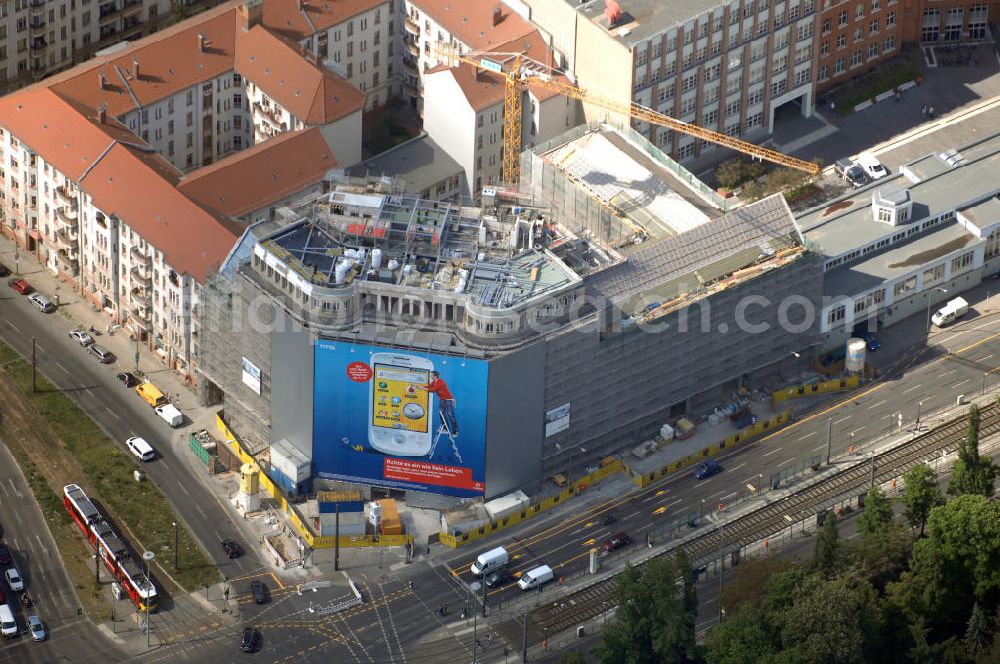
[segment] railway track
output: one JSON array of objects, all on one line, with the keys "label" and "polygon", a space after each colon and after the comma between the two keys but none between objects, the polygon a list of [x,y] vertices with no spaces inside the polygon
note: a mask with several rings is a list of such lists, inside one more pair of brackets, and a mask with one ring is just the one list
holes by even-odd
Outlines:
[{"label": "railway track", "polygon": [[[729,523],[705,532],[681,545],[695,569],[716,557],[722,549],[734,549],[754,543],[781,531],[789,525],[814,515],[818,509],[848,495],[853,496],[865,491],[871,483],[871,461],[858,463],[820,482],[747,514]],[[528,643],[535,645],[559,633],[600,615],[614,607],[614,577],[610,577],[550,604],[536,608],[529,613]],[[875,456],[875,483],[880,484],[895,478],[935,454],[955,451],[967,432],[968,416],[963,414],[899,446]],[[1000,432],[1000,407],[993,403],[980,410],[980,438]],[[509,620],[497,626],[497,630],[514,646],[521,646],[522,628],[519,620]]]}]

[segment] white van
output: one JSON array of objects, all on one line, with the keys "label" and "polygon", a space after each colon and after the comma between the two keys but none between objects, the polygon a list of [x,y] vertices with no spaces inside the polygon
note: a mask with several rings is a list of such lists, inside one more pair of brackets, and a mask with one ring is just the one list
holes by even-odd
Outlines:
[{"label": "white van", "polygon": [[553,570],[546,564],[523,573],[518,582],[518,586],[523,590],[527,590],[538,587],[552,580],[554,576]]},{"label": "white van", "polygon": [[168,403],[155,408],[155,412],[172,427],[175,428],[179,427],[183,424],[184,418],[182,414],[173,404]]},{"label": "white van", "polygon": [[16,636],[18,633],[17,623],[8,605],[6,604],[0,604],[0,633],[2,633],[3,637],[10,638]]},{"label": "white van", "polygon": [[951,300],[942,308],[933,314],[931,319],[934,325],[938,327],[942,327],[950,324],[968,312],[969,305],[963,298],[958,297]]},{"label": "white van", "polygon": [[509,558],[508,552],[502,547],[498,547],[479,555],[476,560],[471,566],[472,573],[477,576],[482,576],[503,568],[508,564]]},{"label": "white van", "polygon": [[150,444],[141,437],[134,436],[127,439],[125,443],[128,450],[137,458],[142,461],[146,462],[154,460],[156,457],[155,451]]}]

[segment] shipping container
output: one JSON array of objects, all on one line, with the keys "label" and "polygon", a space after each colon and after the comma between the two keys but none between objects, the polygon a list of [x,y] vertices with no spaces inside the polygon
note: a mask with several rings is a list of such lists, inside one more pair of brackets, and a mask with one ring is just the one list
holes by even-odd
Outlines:
[{"label": "shipping container", "polygon": [[270,448],[270,477],[291,495],[296,495],[307,491],[311,472],[311,461],[287,440],[283,439],[273,443]]},{"label": "shipping container", "polygon": [[491,520],[498,521],[512,514],[518,513],[527,508],[530,504],[530,499],[522,491],[518,490],[513,493],[495,499],[488,502],[484,503],[484,507],[489,515]]}]

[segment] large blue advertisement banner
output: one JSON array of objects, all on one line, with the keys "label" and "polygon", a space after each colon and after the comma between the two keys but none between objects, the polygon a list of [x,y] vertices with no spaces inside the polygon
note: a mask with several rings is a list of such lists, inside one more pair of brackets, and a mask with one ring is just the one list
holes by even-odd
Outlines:
[{"label": "large blue advertisement banner", "polygon": [[325,478],[404,489],[411,489],[464,497],[481,495],[484,491],[484,472],[488,362],[338,341],[319,340],[315,349],[313,462],[316,475]]}]

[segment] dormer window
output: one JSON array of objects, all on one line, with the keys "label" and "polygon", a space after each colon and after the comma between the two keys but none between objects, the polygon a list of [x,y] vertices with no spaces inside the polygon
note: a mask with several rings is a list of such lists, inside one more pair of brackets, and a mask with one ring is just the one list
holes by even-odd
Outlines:
[{"label": "dormer window", "polygon": [[873,217],[875,221],[895,226],[909,222],[912,216],[912,208],[913,202],[908,189],[890,187],[886,187],[875,191],[872,196],[872,207]]}]

